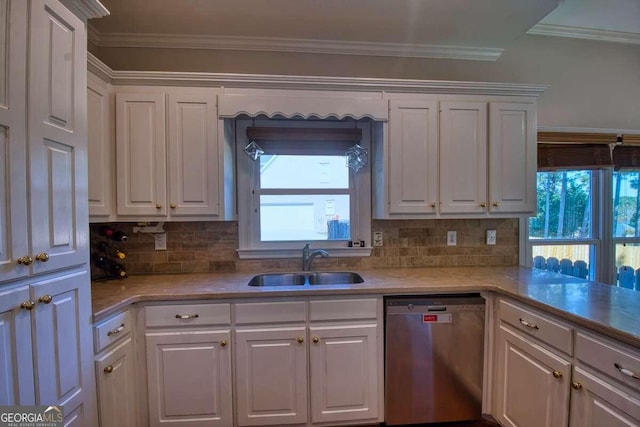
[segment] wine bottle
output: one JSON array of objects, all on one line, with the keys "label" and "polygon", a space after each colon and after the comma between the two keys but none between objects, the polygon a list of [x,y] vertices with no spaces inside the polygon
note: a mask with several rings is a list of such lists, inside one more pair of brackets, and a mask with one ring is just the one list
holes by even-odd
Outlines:
[{"label": "wine bottle", "polygon": [[113,251],[113,256],[116,258],[121,260],[126,258],[126,254],[118,248],[114,248]]},{"label": "wine bottle", "polygon": [[115,231],[114,229],[109,226],[105,225],[100,228],[100,234],[106,237],[111,238]]},{"label": "wine bottle", "polygon": [[126,253],[121,250],[120,248],[116,247],[111,247],[106,241],[101,241],[96,244],[96,249],[100,252],[104,254],[121,260],[126,258]]},{"label": "wine bottle", "polygon": [[120,231],[116,231],[111,235],[111,239],[118,242],[126,242],[128,239],[128,237],[124,232]]},{"label": "wine bottle", "polygon": [[128,240],[128,236],[123,232],[122,231],[118,231],[109,226],[105,225],[100,228],[100,234],[108,238],[118,242],[125,242]]},{"label": "wine bottle", "polygon": [[113,277],[125,278],[127,275],[126,270],[123,265],[115,261],[111,261],[109,264],[108,271],[109,275]]},{"label": "wine bottle", "polygon": [[92,258],[95,266],[100,268],[105,269],[108,263],[108,259],[103,255],[100,254],[96,252],[92,253]]}]

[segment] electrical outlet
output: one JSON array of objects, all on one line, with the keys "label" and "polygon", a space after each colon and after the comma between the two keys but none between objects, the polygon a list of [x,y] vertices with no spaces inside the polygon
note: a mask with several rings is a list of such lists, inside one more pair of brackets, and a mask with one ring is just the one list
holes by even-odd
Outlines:
[{"label": "electrical outlet", "polygon": [[153,234],[153,235],[155,242],[155,250],[166,250],[167,248],[167,238],[166,233],[156,233],[158,234]]},{"label": "electrical outlet", "polygon": [[375,231],[373,234],[373,246],[375,247],[379,247],[383,246],[383,232],[381,231]]},{"label": "electrical outlet", "polygon": [[457,244],[457,232],[455,231],[448,231],[447,234],[447,246],[456,246]]},{"label": "electrical outlet", "polygon": [[487,230],[486,233],[486,244],[489,245],[496,245],[496,230]]}]

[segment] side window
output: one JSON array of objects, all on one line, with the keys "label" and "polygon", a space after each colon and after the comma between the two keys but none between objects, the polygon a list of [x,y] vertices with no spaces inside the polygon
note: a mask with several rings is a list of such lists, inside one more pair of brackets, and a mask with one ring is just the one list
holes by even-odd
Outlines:
[{"label": "side window", "polygon": [[616,281],[618,286],[640,290],[640,190],[640,171],[614,171],[612,182],[612,230],[613,238]]},{"label": "side window", "polygon": [[594,278],[596,242],[593,230],[593,208],[592,203],[594,190],[593,179],[594,172],[587,170],[537,172],[537,215],[529,220],[529,242],[533,259],[532,267],[585,278]]}]

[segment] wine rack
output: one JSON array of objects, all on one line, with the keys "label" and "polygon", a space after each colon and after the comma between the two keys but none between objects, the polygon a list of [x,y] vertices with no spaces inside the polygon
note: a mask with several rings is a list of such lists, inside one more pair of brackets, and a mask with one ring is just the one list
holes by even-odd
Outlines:
[{"label": "wine rack", "polygon": [[91,236],[91,272],[92,280],[97,281],[103,280],[122,279],[127,277],[126,265],[122,262],[126,257],[126,253],[123,247],[128,240],[128,236],[123,232],[109,225],[103,225],[92,229]]}]

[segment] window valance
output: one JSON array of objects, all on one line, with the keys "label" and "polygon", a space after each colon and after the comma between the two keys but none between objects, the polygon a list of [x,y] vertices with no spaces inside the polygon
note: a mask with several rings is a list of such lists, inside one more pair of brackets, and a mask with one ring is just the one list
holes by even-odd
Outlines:
[{"label": "window valance", "polygon": [[220,118],[233,118],[243,115],[254,117],[262,115],[271,118],[280,116],[286,118],[300,117],[305,118],[334,118],[341,119],[348,118],[359,119],[368,118],[379,121],[388,121],[388,100],[372,98],[356,98],[310,97],[243,95],[218,95],[218,113]]}]

